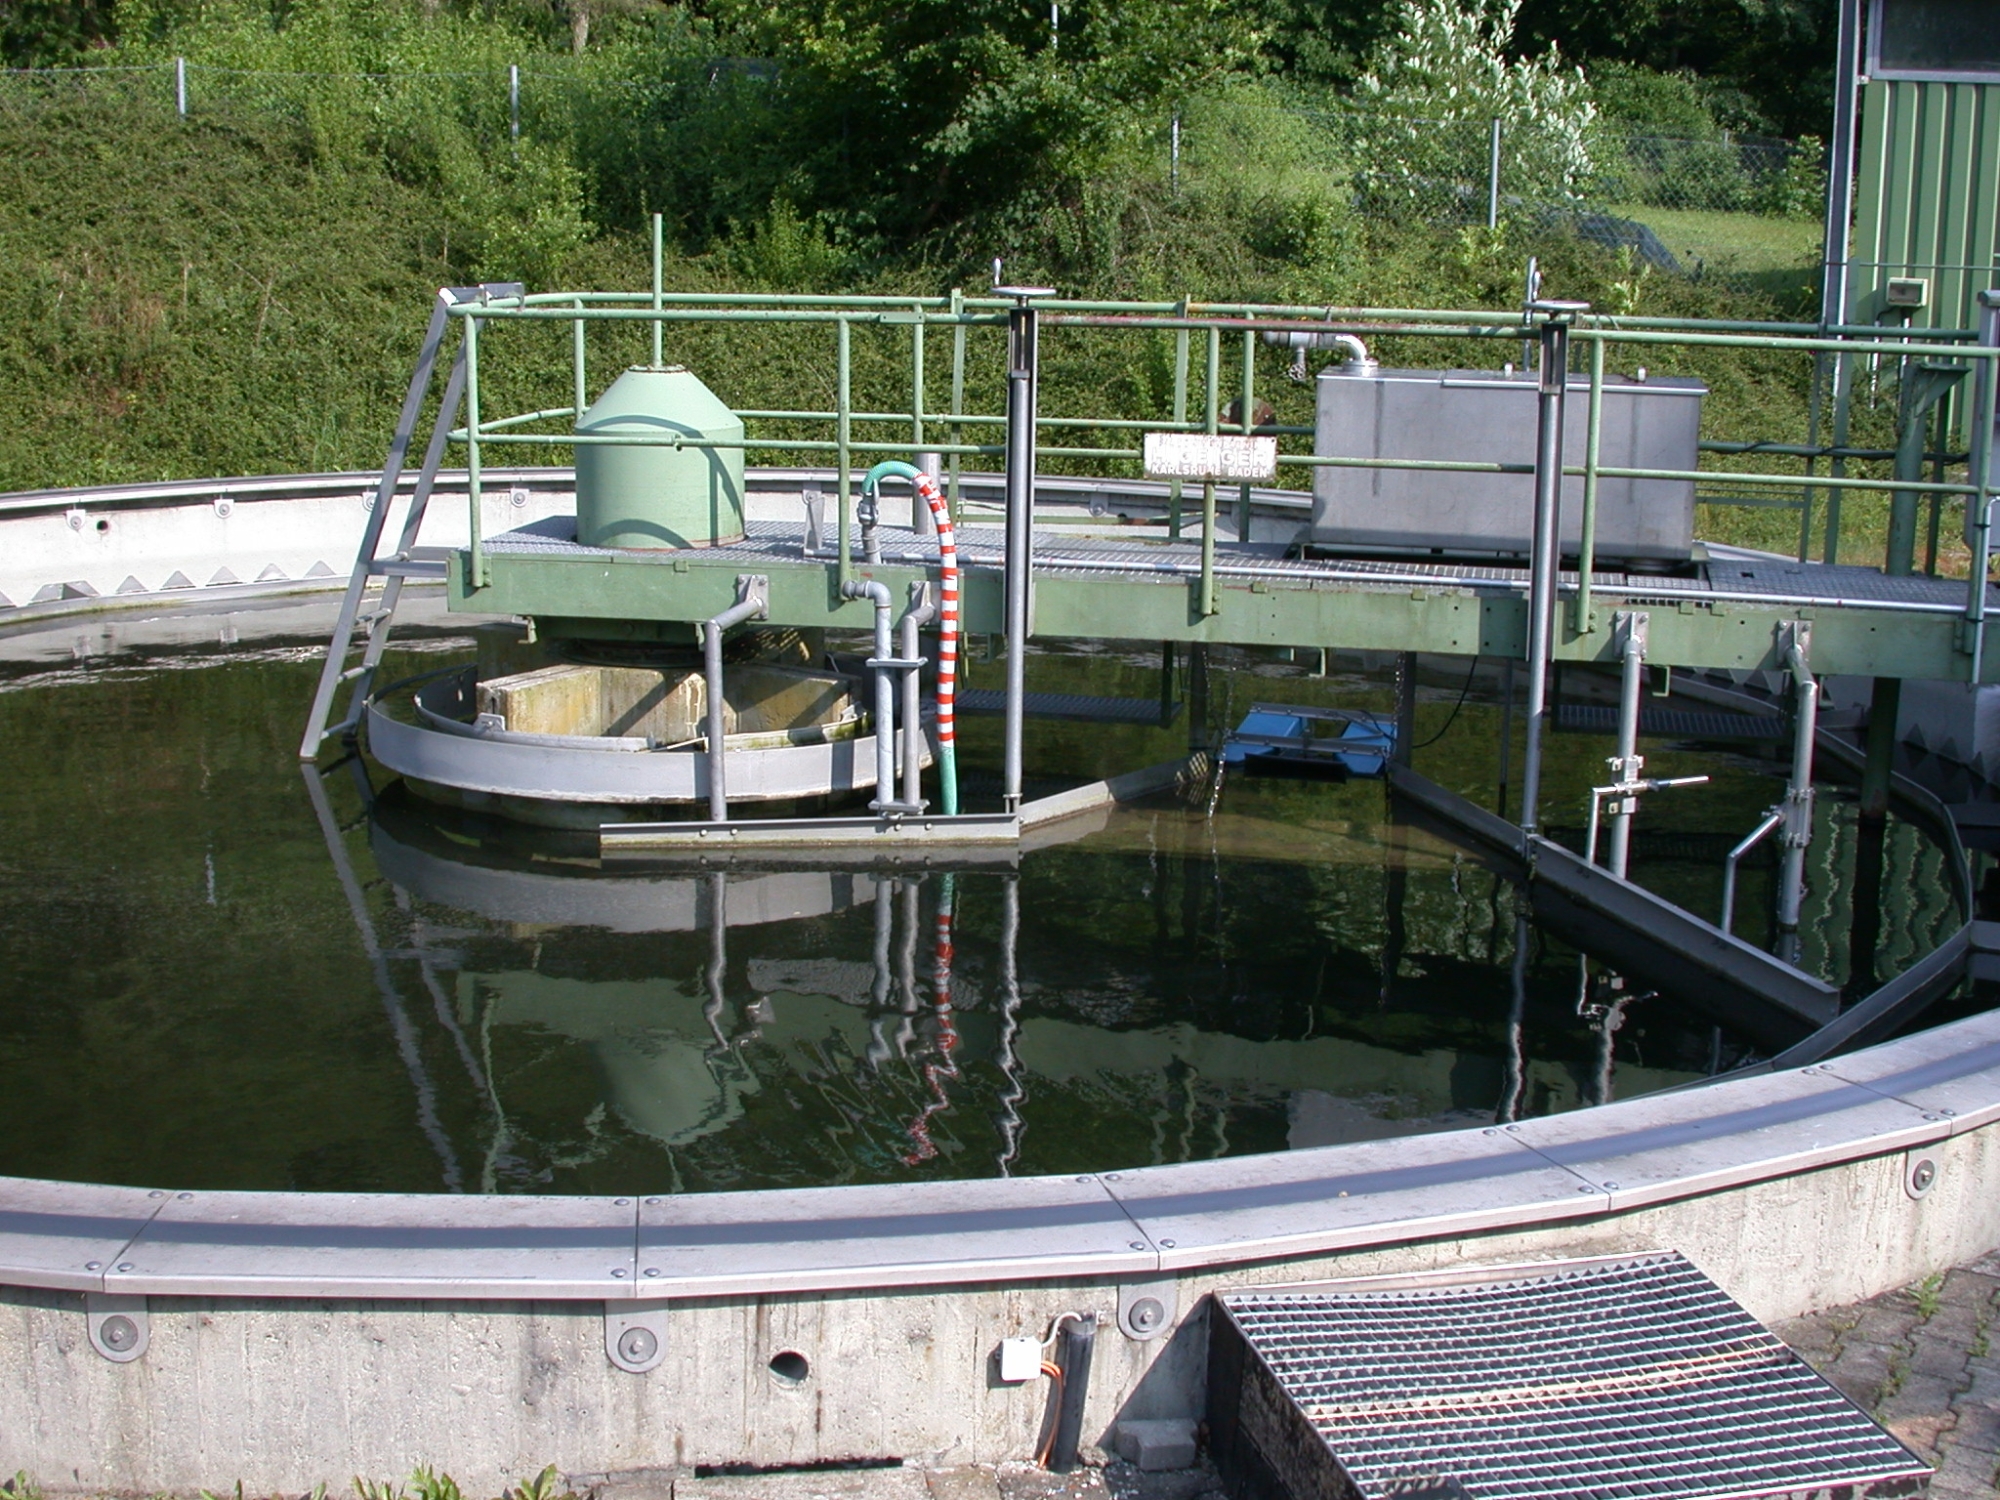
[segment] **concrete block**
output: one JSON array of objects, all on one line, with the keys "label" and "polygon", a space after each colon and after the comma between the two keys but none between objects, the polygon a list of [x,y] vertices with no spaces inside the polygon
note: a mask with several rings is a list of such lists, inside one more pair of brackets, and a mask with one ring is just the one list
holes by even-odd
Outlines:
[{"label": "concrete block", "polygon": [[1144,1472],[1183,1469],[1193,1466],[1197,1457],[1194,1424],[1186,1420],[1121,1421],[1116,1432],[1116,1447],[1119,1455]]}]

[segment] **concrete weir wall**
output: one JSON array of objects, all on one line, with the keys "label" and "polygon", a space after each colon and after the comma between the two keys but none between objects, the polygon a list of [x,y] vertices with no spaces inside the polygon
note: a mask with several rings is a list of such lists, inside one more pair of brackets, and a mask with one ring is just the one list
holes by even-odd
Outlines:
[{"label": "concrete weir wall", "polygon": [[[573,1476],[711,1463],[790,1464],[861,1457],[986,1462],[1031,1454],[1047,1386],[998,1382],[995,1346],[1072,1310],[1100,1315],[1086,1434],[1101,1438],[1118,1419],[1200,1414],[1206,1358],[1205,1295],[1217,1287],[1679,1248],[1763,1319],[1869,1296],[2000,1245],[2000,1014],[1986,1014],[1812,1067],[1482,1129],[1082,1177],[632,1199],[549,1199],[170,1192],[11,1180],[0,1190],[0,1459],[55,1489],[186,1491],[235,1482],[264,1493],[437,1466],[485,1494],[553,1462]],[[606,1342],[636,1320],[659,1337],[659,1364],[640,1374],[613,1365]],[[143,1329],[137,1358],[107,1358],[90,1325],[122,1310]],[[1165,1304],[1164,1332],[1147,1341],[1120,1331],[1120,1307],[1146,1295]],[[780,1353],[804,1357],[803,1377],[787,1380],[770,1367]]]}]

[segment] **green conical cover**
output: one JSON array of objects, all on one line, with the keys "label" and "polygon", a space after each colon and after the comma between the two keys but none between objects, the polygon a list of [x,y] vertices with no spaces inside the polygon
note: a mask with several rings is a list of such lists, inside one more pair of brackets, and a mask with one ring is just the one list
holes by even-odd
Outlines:
[{"label": "green conical cover", "polygon": [[656,444],[578,444],[576,458],[578,540],[587,545],[636,549],[703,547],[740,540],[743,534],[744,457],[742,448],[672,447],[673,437],[742,441],[743,422],[699,379],[682,367],[631,367],[620,376],[586,412],[576,428],[580,435],[657,435],[666,440]]}]

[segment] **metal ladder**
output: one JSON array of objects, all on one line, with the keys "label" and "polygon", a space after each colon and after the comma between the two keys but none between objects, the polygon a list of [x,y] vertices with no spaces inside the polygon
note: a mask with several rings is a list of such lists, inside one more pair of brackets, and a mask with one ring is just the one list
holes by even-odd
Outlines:
[{"label": "metal ladder", "polygon": [[[360,725],[406,580],[443,580],[447,564],[441,559],[416,557],[416,542],[448,441],[463,399],[466,375],[463,347],[454,355],[430,439],[395,550],[385,558],[378,553],[390,506],[400,486],[410,444],[446,338],[452,307],[523,297],[525,290],[521,283],[498,283],[439,290],[369,513],[348,585],[335,624],[299,751],[301,760],[312,761],[329,737],[351,735]],[[347,711],[339,721],[330,723],[341,686],[352,683]],[[349,666],[357,630],[363,634],[361,661]],[[378,578],[381,592],[371,601],[367,594]]]}]

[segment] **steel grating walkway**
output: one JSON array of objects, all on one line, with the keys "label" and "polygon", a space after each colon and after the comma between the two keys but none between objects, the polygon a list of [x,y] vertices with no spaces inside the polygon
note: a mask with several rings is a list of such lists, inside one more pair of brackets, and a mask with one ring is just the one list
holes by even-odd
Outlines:
[{"label": "steel grating walkway", "polygon": [[[1779,557],[1716,547],[1691,577],[1596,570],[1591,588],[1608,602],[1676,604],[1709,600],[1885,608],[1961,614],[1966,603],[1963,581],[1922,576],[1890,577],[1871,568],[1798,562]],[[1292,557],[1284,544],[1218,541],[1215,550],[1217,577],[1230,582],[1258,581],[1269,587],[1417,588],[1525,594],[1529,582],[1525,566],[1341,557]],[[1082,537],[1044,528],[1032,536],[1036,574],[1176,579],[1200,576],[1200,542]],[[574,539],[574,518],[562,515],[487,538],[482,545],[493,556],[630,560],[647,554],[584,546]],[[741,541],[702,550],[702,555],[751,563],[823,563],[832,559],[831,532],[823,552],[808,552],[802,525],[752,521]],[[961,565],[971,569],[998,569],[1002,563],[1005,533],[998,527],[967,526],[956,532]],[[882,562],[893,565],[935,565],[935,540],[903,528],[881,529]],[[1577,586],[1575,571],[1560,574],[1565,591]],[[1989,596],[2000,609],[2000,585]]]},{"label": "steel grating walkway", "polygon": [[1325,1287],[1218,1294],[1244,1354],[1237,1409],[1220,1419],[1260,1450],[1256,1468],[1295,1496],[1465,1495],[1475,1500],[1692,1500],[1838,1493],[1855,1497],[1923,1494],[1931,1471],[1824,1381],[1682,1256],[1672,1252],[1633,1260],[1575,1263],[1521,1279],[1379,1289]]}]

